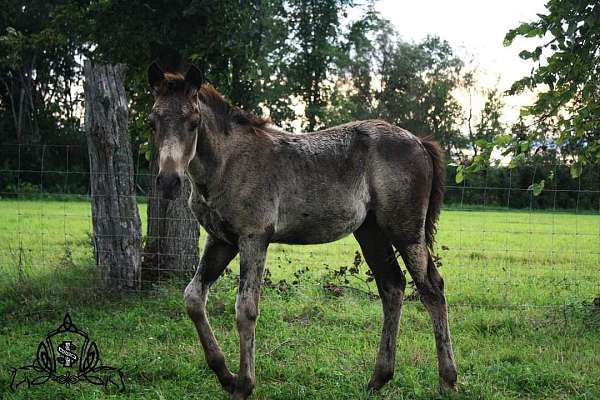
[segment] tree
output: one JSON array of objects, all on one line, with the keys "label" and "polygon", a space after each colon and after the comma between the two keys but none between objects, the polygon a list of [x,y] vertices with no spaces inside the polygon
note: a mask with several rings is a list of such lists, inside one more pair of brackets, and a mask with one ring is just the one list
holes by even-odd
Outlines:
[{"label": "tree", "polygon": [[[76,52],[73,44],[74,36],[67,33],[58,36],[53,34],[52,7],[44,1],[32,1],[22,5],[15,1],[0,10],[0,51],[3,55],[0,59],[0,102],[3,108],[0,122],[4,135],[0,142],[25,143],[43,143],[55,138],[42,136],[51,133],[58,133],[57,127],[61,127],[61,134],[73,133],[69,130],[74,122],[73,112],[78,99],[73,97],[73,88],[80,83],[80,66],[75,62]],[[65,112],[56,112],[64,107]]]},{"label": "tree", "polygon": [[310,131],[322,126],[328,101],[332,90],[330,79],[335,70],[336,63],[341,54],[341,18],[347,7],[353,4],[353,0],[287,0],[289,11],[287,15],[291,28],[288,44],[289,67],[285,71],[288,83],[292,88],[292,94],[297,96],[304,102],[306,119],[305,128]]},{"label": "tree", "polygon": [[600,6],[596,0],[549,0],[546,6],[548,13],[539,15],[539,20],[525,23],[507,33],[505,40],[505,46],[511,45],[516,37],[533,37],[544,38],[545,43],[530,51],[525,50],[520,53],[521,58],[538,62],[531,75],[514,83],[510,93],[516,93],[527,89],[538,90],[536,102],[523,110],[522,115],[535,118],[537,122],[552,119],[560,128],[560,132],[553,144],[572,160],[572,176],[577,177],[585,164],[600,164],[600,90],[600,51]]},{"label": "tree", "polygon": [[90,161],[92,215],[94,248],[101,285],[107,290],[139,289],[141,273],[140,257],[141,243],[141,223],[137,207],[134,183],[134,169],[129,142],[127,102],[124,87],[125,65],[94,65],[89,61],[85,62],[86,128]]},{"label": "tree", "polygon": [[374,118],[376,112],[375,89],[374,85],[377,80],[377,43],[376,39],[378,35],[389,35],[393,30],[390,22],[382,17],[372,7],[368,7],[362,18],[350,23],[348,29],[341,42],[342,51],[337,59],[337,64],[335,74],[336,83],[332,90],[324,119],[324,125],[331,126],[347,122],[354,119],[363,119]]},{"label": "tree", "polygon": [[[17,144],[22,151],[8,151],[3,154],[0,164],[4,170],[18,170],[20,165],[27,165],[29,170],[64,170],[63,158],[50,156],[42,150],[46,144],[84,145],[85,139],[81,129],[82,92],[80,88],[82,80],[82,67],[78,62],[78,50],[76,34],[69,31],[57,33],[59,23],[57,6],[45,1],[34,0],[25,2],[9,0],[0,7],[0,146]],[[72,188],[87,187],[86,175],[71,175],[68,188],[64,188],[65,176],[61,174],[45,175],[43,190],[67,192]],[[88,163],[83,151],[69,159],[70,168],[77,171],[87,171]],[[1,190],[5,192],[21,191],[17,186],[19,180],[5,175],[0,180]],[[26,183],[28,179],[38,183],[33,175],[21,174],[21,184]]]},{"label": "tree", "polygon": [[487,144],[494,142],[495,138],[506,133],[506,127],[502,120],[502,112],[504,105],[501,94],[497,88],[495,88],[484,91],[486,99],[484,106],[480,113],[474,132],[471,128],[469,122],[469,141],[470,147],[473,151],[474,159],[481,155],[488,159],[492,154],[485,154],[489,149]]},{"label": "tree", "polygon": [[441,143],[448,155],[459,154],[466,144],[466,140],[460,132],[459,125],[462,118],[462,109],[452,93],[459,85],[463,63],[454,54],[448,43],[436,37],[429,37],[419,43],[411,43],[401,40],[388,21],[376,15],[369,15],[352,25],[348,36],[346,65],[343,65],[343,84],[352,88],[344,90],[346,101],[337,104],[351,111],[353,119],[382,118],[422,136],[432,135]]}]

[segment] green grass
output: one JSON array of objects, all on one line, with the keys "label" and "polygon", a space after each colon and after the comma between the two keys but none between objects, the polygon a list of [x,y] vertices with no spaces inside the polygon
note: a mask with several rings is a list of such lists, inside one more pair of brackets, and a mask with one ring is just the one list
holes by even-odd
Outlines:
[{"label": "green grass", "polygon": [[[18,201],[0,201],[0,399],[94,399],[113,398],[136,399],[227,399],[207,366],[195,331],[183,308],[182,282],[170,282],[156,290],[109,299],[94,287],[94,261],[90,242],[91,220],[88,202]],[[600,399],[600,311],[589,303],[600,293],[600,215],[513,211],[451,210],[444,210],[439,226],[438,252],[441,257],[459,374],[459,389],[450,399],[535,399]],[[374,365],[382,319],[380,303],[364,293],[375,289],[356,277],[349,277],[351,289],[338,296],[321,288],[331,270],[351,265],[358,246],[351,236],[333,244],[314,246],[271,245],[268,266],[274,280],[295,281],[294,271],[310,268],[290,290],[264,289],[257,332],[257,385],[253,399],[437,399],[437,367],[430,321],[421,304],[414,301],[405,302],[400,330],[395,378],[378,393],[369,396],[364,389]],[[123,367],[128,378],[125,395],[86,384],[64,388],[54,382],[10,393],[10,369],[32,362],[39,342],[62,321],[65,311],[97,341],[104,363]],[[232,262],[233,275],[223,277],[214,287],[209,302],[211,323],[233,370],[239,365],[234,313],[236,261]],[[361,265],[361,279],[367,266]]]}]

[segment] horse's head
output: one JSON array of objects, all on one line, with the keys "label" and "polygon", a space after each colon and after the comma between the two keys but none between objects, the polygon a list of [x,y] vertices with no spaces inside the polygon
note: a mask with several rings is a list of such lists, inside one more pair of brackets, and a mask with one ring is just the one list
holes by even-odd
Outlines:
[{"label": "horse's head", "polygon": [[179,74],[165,73],[156,62],[149,67],[148,74],[148,79],[154,98],[154,104],[148,118],[149,124],[154,132],[154,144],[158,150],[159,162],[159,172],[157,178],[157,187],[163,197],[172,200],[178,196],[183,183],[186,168],[195,155],[200,121],[200,115],[196,98],[197,92],[203,82],[202,72],[192,65],[184,77]]}]

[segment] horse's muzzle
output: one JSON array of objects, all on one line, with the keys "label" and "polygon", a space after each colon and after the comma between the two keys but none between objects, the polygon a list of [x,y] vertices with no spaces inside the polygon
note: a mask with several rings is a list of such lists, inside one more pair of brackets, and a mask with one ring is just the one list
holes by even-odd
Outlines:
[{"label": "horse's muzzle", "polygon": [[168,174],[158,174],[156,183],[158,190],[162,197],[169,200],[175,200],[179,196],[183,182],[182,177],[175,173],[170,173]]}]

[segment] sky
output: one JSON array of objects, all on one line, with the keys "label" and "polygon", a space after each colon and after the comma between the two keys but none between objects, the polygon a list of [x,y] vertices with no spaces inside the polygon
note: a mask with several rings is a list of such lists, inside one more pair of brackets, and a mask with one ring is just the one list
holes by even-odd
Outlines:
[{"label": "sky", "polygon": [[[509,30],[518,26],[522,22],[528,22],[537,19],[536,13],[546,13],[545,0],[379,0],[376,4],[376,8],[383,16],[391,21],[404,40],[419,41],[429,34],[438,36],[448,41],[463,60],[478,70],[477,79],[481,86],[489,88],[497,86],[502,90],[507,90],[514,81],[529,74],[535,63],[520,59],[518,55],[521,50],[534,48],[542,39],[516,39],[511,47],[503,47],[504,36]],[[506,112],[508,120],[515,120],[520,106],[528,104],[534,96],[530,93],[520,96],[506,99]],[[483,97],[475,95],[474,110],[483,106]],[[465,103],[467,97],[458,94],[459,101]]]}]

